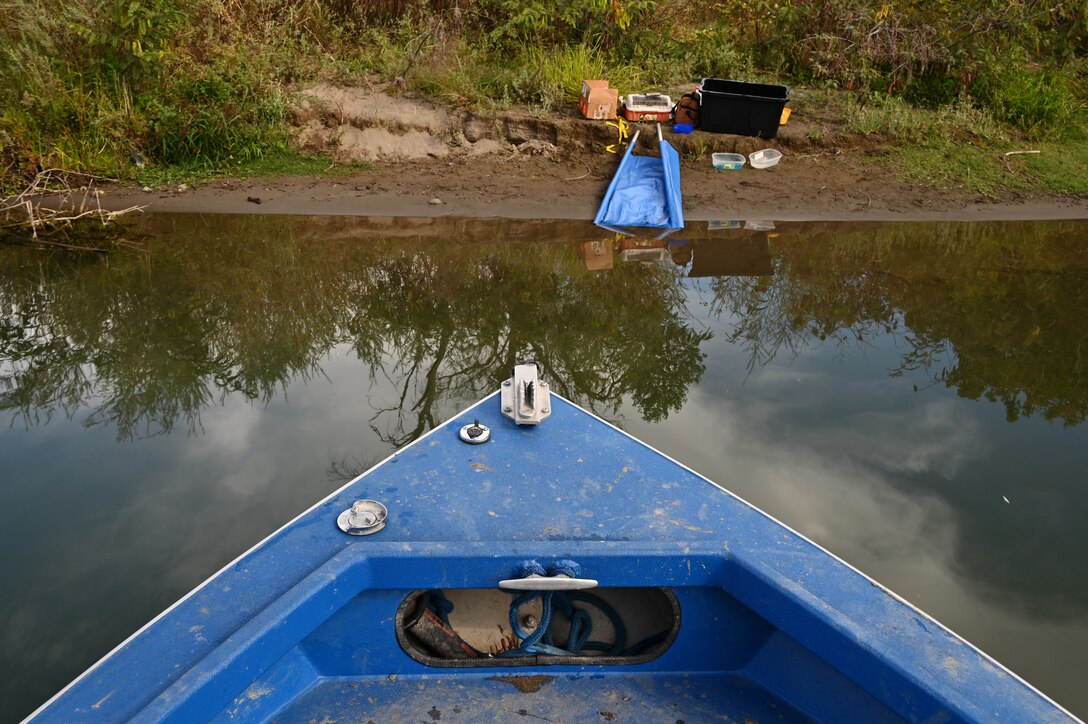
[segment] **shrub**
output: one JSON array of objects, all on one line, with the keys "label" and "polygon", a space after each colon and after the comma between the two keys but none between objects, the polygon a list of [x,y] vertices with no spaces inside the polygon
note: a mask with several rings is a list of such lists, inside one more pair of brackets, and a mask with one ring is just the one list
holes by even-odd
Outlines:
[{"label": "shrub", "polygon": [[157,161],[174,164],[239,162],[257,159],[267,152],[286,148],[285,129],[286,97],[262,75],[260,67],[254,68],[239,58],[221,58],[201,67],[180,63],[172,68],[159,96],[148,101],[144,110],[149,123],[145,142]]},{"label": "shrub", "polygon": [[[454,104],[487,108],[506,107],[512,102],[524,100],[526,79],[524,69],[513,63],[499,66],[492,62],[485,52],[465,45],[450,49],[445,49],[414,64],[408,79],[410,87],[429,96],[439,98]],[[405,71],[403,67],[397,73]]]},{"label": "shrub", "polygon": [[654,14],[659,4],[658,0],[504,0],[478,0],[476,9],[483,21],[482,28],[491,42],[504,51],[518,51],[525,47],[554,47],[572,44],[583,44],[610,51],[616,48],[632,48],[640,38],[642,24]]},{"label": "shrub", "polygon": [[1072,68],[1033,68],[1023,64],[996,64],[972,88],[981,101],[1002,121],[1035,137],[1061,138],[1074,134],[1080,127],[1086,102],[1077,92],[1079,84]]},{"label": "shrub", "polygon": [[581,93],[583,79],[609,79],[611,87],[619,89],[621,94],[641,90],[642,72],[632,65],[610,63],[602,52],[596,48],[580,45],[562,47],[549,51],[531,48],[526,57],[527,65],[534,70],[535,83],[525,91],[548,108],[565,103],[578,103]]},{"label": "shrub", "polygon": [[858,128],[890,128],[910,136],[913,122],[889,97],[924,105],[939,114],[972,113],[975,122],[997,121],[1036,137],[1058,138],[1080,132],[1085,101],[1083,56],[1088,50],[1088,5],[1081,0],[1002,0],[743,0],[688,5],[651,0],[94,0],[5,0],[0,6],[0,123],[5,169],[41,163],[113,174],[128,172],[131,146],[164,163],[216,164],[256,157],[285,144],[284,86],[332,77],[351,81],[368,72],[455,103],[494,107],[522,101],[548,108],[575,101],[584,77],[603,77],[625,92],[682,85],[708,76],[806,83],[851,89],[872,103],[852,120]]}]

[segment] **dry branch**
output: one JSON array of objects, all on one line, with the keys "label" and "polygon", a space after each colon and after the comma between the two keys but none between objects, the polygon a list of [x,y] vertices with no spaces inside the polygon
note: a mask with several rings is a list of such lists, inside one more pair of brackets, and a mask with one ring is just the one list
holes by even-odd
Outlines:
[{"label": "dry branch", "polygon": [[[98,219],[104,227],[116,219],[129,213],[142,210],[144,206],[134,206],[119,210],[102,209],[99,190],[95,182],[111,182],[115,180],[83,174],[75,174],[54,168],[40,171],[27,187],[17,195],[0,199],[0,231],[14,229],[30,229],[33,242],[41,242],[39,231],[53,231],[68,226],[81,219]],[[78,188],[73,185],[74,179],[83,183]],[[86,248],[64,245],[69,248]]]}]

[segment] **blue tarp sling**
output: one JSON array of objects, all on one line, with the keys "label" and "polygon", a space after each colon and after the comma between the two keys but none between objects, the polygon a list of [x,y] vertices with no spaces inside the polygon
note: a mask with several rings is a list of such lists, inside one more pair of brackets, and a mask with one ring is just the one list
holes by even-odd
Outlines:
[{"label": "blue tarp sling", "polygon": [[607,228],[628,226],[679,229],[684,227],[680,181],[679,156],[675,149],[662,138],[659,125],[658,130],[661,157],[634,156],[633,152],[640,130],[632,139],[602,201],[594,223]]}]

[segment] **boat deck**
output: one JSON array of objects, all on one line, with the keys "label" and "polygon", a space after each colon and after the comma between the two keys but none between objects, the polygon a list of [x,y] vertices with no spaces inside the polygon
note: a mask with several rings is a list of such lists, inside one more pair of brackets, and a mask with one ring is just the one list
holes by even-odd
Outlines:
[{"label": "boat deck", "polygon": [[[468,676],[376,678],[330,680],[317,685],[274,719],[281,722],[366,721],[445,722],[511,721],[538,722],[704,722],[713,721],[758,723],[807,721],[800,712],[790,709],[744,678],[726,675],[696,674],[671,677],[631,674],[615,676],[543,675],[528,676]],[[875,719],[863,717],[867,722],[900,721],[886,717]],[[229,714],[220,721],[231,721]]]},{"label": "boat deck", "polygon": [[[501,416],[496,394],[430,433],[322,502],[211,579],[71,685],[40,712],[40,721],[449,721],[523,718],[527,721],[889,721],[1071,721],[1069,715],[960,638],[803,538],[707,480],[555,395],[550,419],[536,428],[517,427]],[[675,640],[652,659],[628,664],[489,660],[477,668],[441,668],[410,657],[397,640],[397,614],[407,598],[422,590],[494,589],[529,559],[547,566],[571,558],[604,589],[652,587],[672,592],[680,610]],[[379,500],[390,510],[385,529],[369,537],[347,536],[336,527],[337,517],[361,497]],[[458,440],[458,429],[477,418],[494,432],[490,443],[468,446]]]}]

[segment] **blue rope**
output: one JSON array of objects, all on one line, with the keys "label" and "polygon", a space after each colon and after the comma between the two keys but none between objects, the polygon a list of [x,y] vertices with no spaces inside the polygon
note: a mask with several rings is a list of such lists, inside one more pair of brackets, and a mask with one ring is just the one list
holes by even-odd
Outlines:
[{"label": "blue rope", "polygon": [[[552,619],[552,600],[553,592],[526,592],[515,599],[512,603],[510,609],[509,621],[513,632],[522,641],[519,648],[510,651],[519,651],[525,654],[536,653],[536,646],[549,632]],[[542,613],[540,622],[532,633],[527,633],[521,628],[519,611],[521,606],[535,599],[538,595],[542,597]],[[551,645],[549,640],[545,645]]]},{"label": "blue rope", "polygon": [[[565,595],[572,601],[579,601],[594,606],[604,613],[614,628],[614,640],[612,646],[599,642],[588,642],[583,644],[580,649],[608,651],[610,655],[620,655],[623,651],[626,641],[626,629],[619,616],[612,606],[599,597],[591,594],[573,592]],[[586,616],[588,622],[588,612]],[[588,639],[588,630],[586,638]]]},{"label": "blue rope", "polygon": [[[598,596],[579,592],[536,592],[530,591],[516,597],[510,606],[509,621],[512,631],[521,640],[520,647],[503,652],[501,656],[526,656],[530,655],[579,656],[585,651],[607,651],[610,655],[634,656],[663,641],[669,635],[667,630],[648,637],[625,650],[626,629],[614,608]],[[588,640],[592,630],[592,622],[588,611],[574,606],[574,601],[597,607],[609,619],[616,636],[612,644]],[[423,605],[437,616],[446,626],[450,626],[449,616],[455,605],[439,590],[430,590],[425,595]],[[520,624],[520,609],[539,596],[543,599],[541,621],[531,633],[525,631]],[[570,620],[568,639],[565,648],[556,645],[551,627],[556,608]]]},{"label": "blue rope", "polygon": [[541,576],[547,575],[547,572],[541,564],[534,560],[523,561],[517,569],[515,577],[521,578],[525,578],[533,574]]},{"label": "blue rope", "polygon": [[[626,641],[626,629],[615,610],[602,599],[594,595],[576,592],[568,593],[548,591],[544,592],[529,591],[516,597],[510,607],[509,621],[514,635],[522,641],[517,648],[504,652],[503,656],[520,656],[540,654],[563,656],[578,656],[587,650],[606,651],[611,655],[622,655]],[[611,644],[589,640],[592,630],[592,622],[588,611],[574,606],[575,601],[596,607],[603,612],[613,626],[615,637]],[[541,621],[530,634],[522,628],[520,610],[526,604],[540,596],[541,602]],[[566,646],[561,648],[555,644],[552,628],[556,608],[567,617],[570,623]]]},{"label": "blue rope", "polygon": [[662,642],[667,638],[669,631],[665,630],[649,636],[623,652],[623,656],[635,656],[641,654],[651,647]]},{"label": "blue rope", "polygon": [[548,574],[552,576],[561,575],[565,575],[571,578],[576,578],[580,576],[581,572],[581,566],[575,561],[567,559],[563,559],[555,562],[549,569]]},{"label": "blue rope", "polygon": [[[523,656],[539,654],[562,656],[580,656],[585,651],[602,651],[614,656],[636,655],[666,639],[668,630],[650,636],[629,648],[625,648],[627,635],[626,628],[614,608],[598,596],[580,592],[530,591],[518,595],[511,603],[509,617],[512,632],[521,642],[517,648],[502,652],[502,656]],[[554,562],[547,570],[536,560],[523,561],[516,572],[516,577],[565,575],[572,578],[580,577],[581,567],[576,561],[564,559]],[[574,606],[575,601],[595,607],[607,617],[615,631],[612,644],[589,640],[592,630],[592,622],[588,610]],[[530,634],[521,627],[520,608],[539,597],[541,598],[541,621]],[[552,631],[555,609],[567,617],[570,623],[565,649],[557,646]]]}]

